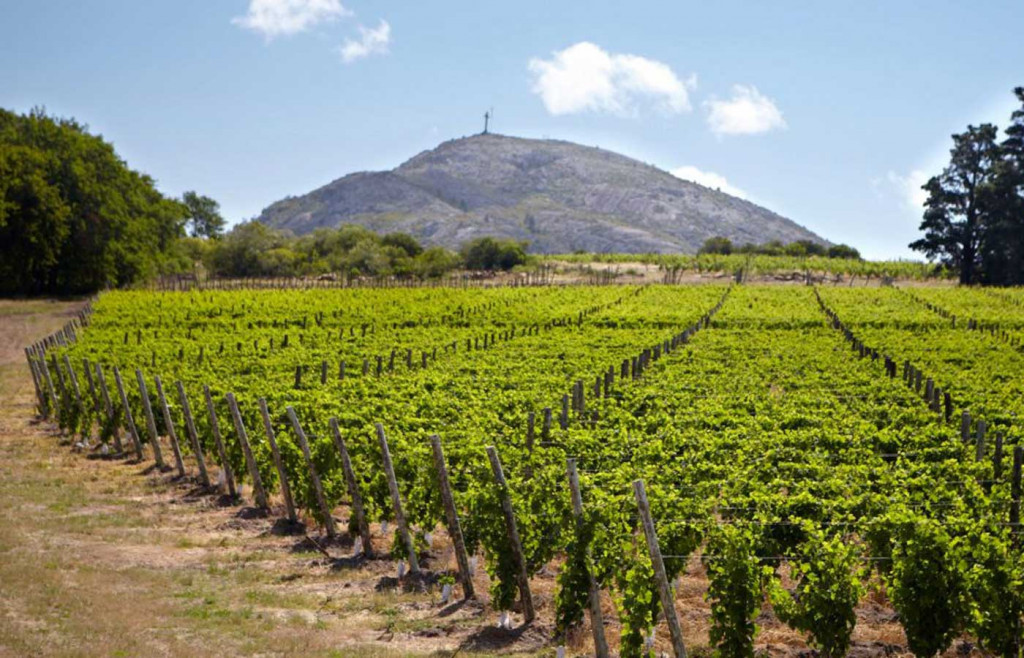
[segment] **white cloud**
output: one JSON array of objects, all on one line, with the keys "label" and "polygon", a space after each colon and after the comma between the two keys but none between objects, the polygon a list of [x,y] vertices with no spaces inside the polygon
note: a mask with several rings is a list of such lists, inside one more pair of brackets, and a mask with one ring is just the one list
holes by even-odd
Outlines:
[{"label": "white cloud", "polygon": [[560,51],[553,52],[551,59],[532,58],[527,67],[535,77],[532,92],[540,96],[548,112],[554,115],[572,114],[588,111],[609,113],[619,115],[635,115],[641,100],[651,101],[657,110],[671,114],[691,110],[688,91],[696,87],[696,75],[682,81],[669,66],[661,62],[635,55],[609,53],[591,42],[580,42]]},{"label": "white cloud", "polygon": [[708,110],[708,122],[711,129],[717,135],[757,134],[777,129],[785,129],[787,125],[780,110],[771,99],[761,94],[754,86],[734,85],[731,98],[727,100],[713,99],[703,103]]},{"label": "white cloud", "polygon": [[234,24],[262,34],[269,40],[279,36],[287,36],[307,30],[319,23],[330,21],[353,14],[338,0],[250,0],[248,11],[245,16],[237,17],[232,20]]},{"label": "white cloud", "polygon": [[382,19],[377,28],[367,28],[361,25],[358,27],[361,37],[357,40],[347,39],[340,49],[341,57],[345,63],[350,63],[374,54],[384,54],[388,53],[391,36],[390,25]]},{"label": "white cloud", "polygon": [[[913,170],[904,176],[894,171],[890,170],[886,175],[884,182],[899,195],[904,205],[908,208],[918,211],[923,210],[929,194],[921,187],[931,178],[922,170]],[[878,180],[875,184],[883,182]]]},{"label": "white cloud", "polygon": [[730,184],[727,179],[723,176],[714,172],[700,170],[697,167],[688,165],[673,169],[669,172],[678,178],[696,183],[712,189],[717,189],[724,193],[743,199],[748,199],[747,193],[743,190]]}]

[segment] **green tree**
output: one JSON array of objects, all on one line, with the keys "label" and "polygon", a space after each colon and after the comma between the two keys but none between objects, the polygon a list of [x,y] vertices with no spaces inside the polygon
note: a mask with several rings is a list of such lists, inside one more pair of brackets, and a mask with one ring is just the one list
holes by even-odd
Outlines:
[{"label": "green tree", "polygon": [[993,166],[1000,158],[1000,149],[996,143],[997,129],[991,123],[979,126],[969,126],[966,132],[954,136],[950,162],[940,175],[931,178],[923,187],[928,193],[925,212],[920,228],[925,234],[922,238],[910,244],[910,248],[922,252],[931,260],[937,258],[941,264],[958,272],[961,284],[970,284],[978,282],[981,268],[981,244],[991,218],[993,195]]},{"label": "green tree", "polygon": [[467,269],[484,270],[510,270],[517,265],[527,263],[526,243],[520,243],[510,240],[500,240],[490,237],[485,237],[474,240],[463,247],[462,253]]},{"label": "green tree", "polygon": [[226,223],[219,211],[219,203],[210,197],[200,195],[193,191],[186,191],[182,197],[182,201],[188,209],[188,218],[187,223],[192,237],[218,238],[222,235]]},{"label": "green tree", "polygon": [[300,237],[294,237],[254,221],[238,225],[220,240],[209,242],[195,238],[183,239],[181,252],[187,262],[187,255],[197,253],[197,243],[207,244],[205,261],[212,274],[225,277],[266,276],[304,276],[335,272],[350,276],[377,276],[392,275],[400,277],[437,277],[460,266],[458,256],[442,248],[433,248],[425,251],[413,237],[403,233],[394,233],[382,236],[359,225],[344,225],[336,229],[321,228]]},{"label": "green tree", "polygon": [[396,233],[385,234],[381,239],[381,243],[386,246],[396,247],[405,252],[408,257],[415,257],[419,255],[423,252],[423,248],[417,240],[412,236],[406,233]]},{"label": "green tree", "polygon": [[359,241],[346,254],[346,264],[351,273],[379,276],[391,274],[391,258],[375,235],[374,239],[368,238]]},{"label": "green tree", "polygon": [[269,269],[279,273],[282,261],[282,254],[277,254],[264,258],[265,253],[284,247],[287,240],[283,234],[259,222],[251,221],[239,224],[216,243],[210,254],[209,270],[216,275],[230,277],[263,276],[270,275]]},{"label": "green tree", "polygon": [[1018,87],[1013,91],[1021,106],[1012,113],[1009,126],[1005,130],[1005,139],[1000,145],[1000,158],[993,164],[992,209],[990,222],[981,244],[982,280],[987,283],[1006,285],[1024,285],[1024,87]]},{"label": "green tree", "polygon": [[340,248],[345,251],[351,250],[356,244],[362,241],[367,240],[379,242],[380,238],[376,233],[360,225],[354,224],[346,224],[338,227],[337,232],[337,243]]},{"label": "green tree", "polygon": [[783,250],[786,255],[799,257],[814,256],[824,256],[827,252],[825,247],[818,243],[808,240],[797,240],[786,245]]},{"label": "green tree", "polygon": [[109,144],[73,120],[52,118],[39,109],[22,116],[0,109],[0,294],[76,294],[90,292],[109,286],[126,285],[160,273],[175,271],[186,265],[177,244],[182,235],[186,211],[183,205],[158,193],[152,179],[127,167]]},{"label": "green tree", "polygon": [[0,269],[4,283],[0,285],[6,293],[40,293],[49,287],[50,274],[58,268],[63,246],[70,232],[71,207],[61,194],[59,189],[48,181],[49,160],[44,152],[21,146],[0,148],[0,252],[3,256]]},{"label": "green tree", "polygon": [[733,243],[728,237],[717,236],[706,239],[698,251],[698,254],[715,254],[728,255],[733,252]]},{"label": "green tree", "polygon": [[457,255],[441,247],[433,247],[422,252],[416,259],[416,265],[419,276],[427,278],[436,278],[441,276],[448,272],[457,268],[459,264],[459,259]]},{"label": "green tree", "polygon": [[835,258],[856,260],[860,260],[861,256],[858,250],[850,246],[843,244],[839,244],[828,247],[827,256],[830,258]]}]

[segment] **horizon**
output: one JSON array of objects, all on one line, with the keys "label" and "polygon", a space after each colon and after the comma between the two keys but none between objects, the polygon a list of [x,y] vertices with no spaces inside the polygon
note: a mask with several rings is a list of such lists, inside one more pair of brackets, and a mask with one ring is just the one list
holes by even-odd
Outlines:
[{"label": "horizon", "polygon": [[919,235],[921,183],[941,169],[954,133],[984,121],[1004,127],[1015,104],[1011,88],[1024,83],[1017,61],[1024,61],[1024,44],[1012,28],[1024,21],[1024,7],[1007,2],[987,2],[970,9],[973,29],[964,30],[963,12],[952,1],[930,5],[927,13],[877,2],[851,8],[819,7],[783,11],[740,1],[713,7],[648,2],[624,7],[614,4],[530,5],[514,12],[457,2],[431,8],[328,0],[236,0],[211,7],[197,0],[139,5],[121,0],[102,0],[87,7],[34,4],[6,8],[0,35],[0,106],[22,113],[36,107],[77,120],[110,141],[131,167],[153,176],[164,193],[175,196],[192,189],[216,198],[230,224],[254,217],[274,201],[308,192],[350,173],[387,170],[442,142],[480,133],[484,112],[494,108],[490,132],[531,139],[556,139],[612,151],[755,203],[806,227],[830,242],[851,244],[868,259],[923,259],[906,246]]}]

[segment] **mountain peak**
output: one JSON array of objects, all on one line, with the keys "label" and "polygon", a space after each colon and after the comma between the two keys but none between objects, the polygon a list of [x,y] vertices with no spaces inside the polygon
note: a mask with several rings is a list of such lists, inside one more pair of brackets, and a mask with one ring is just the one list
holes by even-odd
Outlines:
[{"label": "mountain peak", "polygon": [[614,152],[559,140],[523,138],[487,132],[450,140],[416,155],[391,171],[352,173],[308,194],[279,201],[264,210],[259,221],[300,234],[319,228],[355,223],[379,232],[405,231],[430,244],[457,248],[461,243],[484,235],[528,241],[532,252],[551,253],[581,250],[597,252],[695,252],[707,237],[725,236],[737,243],[806,240],[825,243],[823,239],[795,223],[753,203],[678,178],[655,167]]}]

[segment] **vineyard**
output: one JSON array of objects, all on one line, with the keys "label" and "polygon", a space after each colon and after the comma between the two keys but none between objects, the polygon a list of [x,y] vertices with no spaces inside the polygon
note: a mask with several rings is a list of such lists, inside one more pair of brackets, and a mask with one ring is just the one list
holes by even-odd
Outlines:
[{"label": "vineyard", "polygon": [[[709,647],[724,656],[753,656],[766,613],[798,632],[820,656],[847,656],[867,604],[892,611],[914,656],[935,656],[958,643],[997,656],[1024,656],[1024,537],[1020,532],[1024,349],[1024,291],[989,289],[720,284],[375,289],[131,291],[104,293],[67,328],[26,349],[40,414],[56,423],[81,451],[148,462],[277,520],[274,525],[308,537],[324,554],[398,560],[399,581],[407,589],[440,588],[445,604],[460,596],[486,601],[502,628],[542,619],[552,625],[551,643],[601,655],[644,656],[657,649],[680,656]],[[705,648],[685,644],[690,614],[677,603],[681,576],[700,576],[711,613]],[[557,572],[554,599],[540,611],[531,584],[546,571]],[[490,591],[475,589],[478,564]]]},{"label": "vineyard", "polygon": [[817,256],[780,256],[736,253],[727,255],[717,254],[599,254],[568,254],[544,256],[541,261],[547,264],[570,263],[585,265],[597,263],[628,265],[638,263],[658,266],[661,270],[671,272],[690,271],[699,273],[732,272],[742,268],[749,277],[767,277],[784,273],[799,272],[823,275],[840,280],[847,278],[874,280],[890,277],[905,280],[941,279],[948,275],[925,263],[909,261],[875,261]]}]

